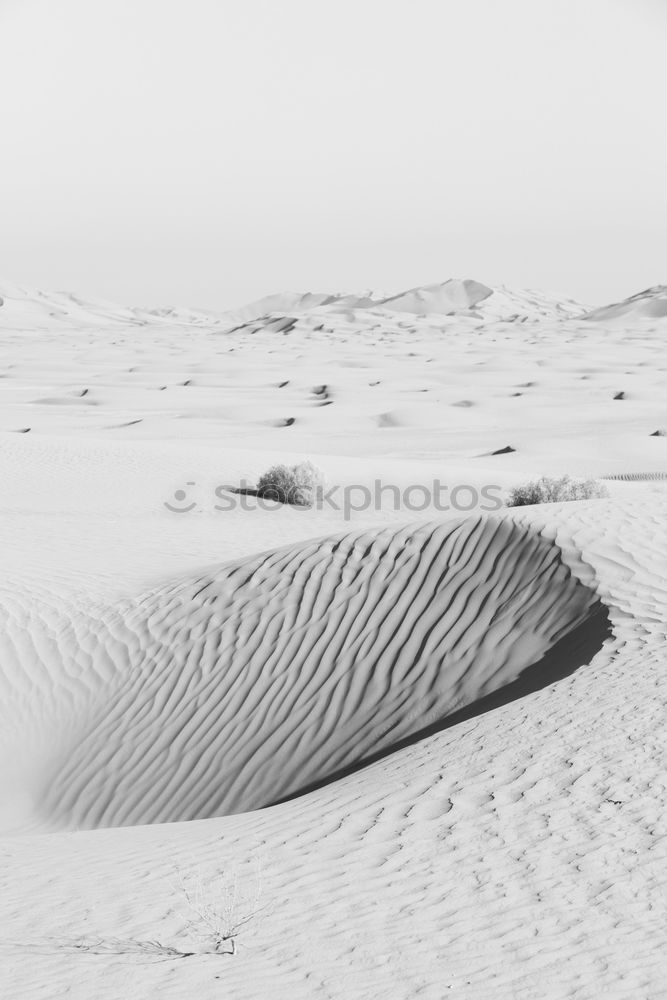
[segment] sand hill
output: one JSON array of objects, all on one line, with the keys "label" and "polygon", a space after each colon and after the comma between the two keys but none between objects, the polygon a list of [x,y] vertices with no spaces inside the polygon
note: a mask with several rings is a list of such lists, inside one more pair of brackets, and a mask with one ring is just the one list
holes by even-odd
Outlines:
[{"label": "sand hill", "polygon": [[[61,621],[54,642],[53,623],[15,615],[6,631],[2,656],[8,685],[3,695],[4,773],[20,758],[28,776],[18,798],[33,807],[26,824],[82,828],[194,819],[260,808],[355,765],[533,671],[539,674],[541,657],[585,622],[600,633],[598,604],[560,562],[558,549],[506,522],[471,520],[439,526],[349,535],[290,548],[159,589],[108,611]],[[35,754],[30,735],[37,728],[50,737],[47,755]],[[19,818],[5,795],[5,812]]]},{"label": "sand hill", "polygon": [[643,319],[650,320],[667,318],[667,286],[659,285],[636,294],[621,302],[594,310],[588,313],[585,318],[589,320],[603,322],[630,322]]}]

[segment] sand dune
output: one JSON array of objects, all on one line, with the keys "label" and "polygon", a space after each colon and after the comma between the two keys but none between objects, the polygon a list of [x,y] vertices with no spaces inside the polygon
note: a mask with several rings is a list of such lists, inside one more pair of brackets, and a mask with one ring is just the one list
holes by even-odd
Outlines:
[{"label": "sand dune", "polygon": [[328,307],[334,310],[350,308],[365,308],[376,303],[371,295],[316,293],[279,293],[270,295],[227,314],[228,319],[240,324],[276,314],[296,316],[323,307]]},{"label": "sand dune", "polygon": [[386,299],[381,303],[383,307],[395,311],[422,314],[447,314],[470,309],[493,294],[494,290],[476,281],[451,279],[443,283],[419,287],[402,293],[397,296]]},{"label": "sand dune", "polygon": [[45,292],[20,286],[2,279],[0,283],[0,326],[4,328],[25,329],[42,329],[62,325],[74,328],[87,324],[96,326],[105,325],[131,325],[137,322],[137,318],[131,308],[100,300],[88,300],[67,292]]},{"label": "sand dune", "polygon": [[537,323],[546,320],[557,322],[579,318],[585,313],[585,307],[579,302],[542,292],[510,290],[504,287],[493,288],[473,280],[450,279],[445,282],[416,287],[392,296],[384,296],[374,293],[355,295],[294,294],[270,296],[244,309],[227,315],[232,328],[243,328],[252,333],[270,329],[276,332],[292,331],[295,327],[315,331],[331,332],[347,325],[358,330],[381,330],[384,334],[410,328],[413,323],[423,326],[441,325],[446,317],[455,317],[458,321],[475,327],[480,323]]},{"label": "sand dune", "polygon": [[588,320],[600,322],[625,322],[629,323],[639,320],[651,320],[667,318],[667,286],[659,285],[638,293],[619,303],[599,308],[588,313],[585,317]]},{"label": "sand dune", "polygon": [[[613,635],[599,651],[573,649],[568,660],[589,664],[560,682],[419,741],[358,772],[293,801],[261,811],[206,821],[4,840],[1,854],[5,940],[1,977],[7,996],[40,995],[46,982],[52,995],[115,1000],[133,990],[140,996],[218,995],[221,987],[240,1000],[269,996],[358,998],[463,995],[468,1000],[526,997],[661,997],[663,981],[662,875],[666,856],[660,805],[665,793],[664,685],[665,627],[665,501],[625,502],[611,501],[522,509],[518,522],[558,542],[562,558],[585,587],[595,587],[609,609]],[[154,960],[124,951],[122,942],[155,938],[180,948],[197,947],[186,931],[173,881],[175,866],[198,866],[206,879],[223,869],[238,872],[242,887],[253,884],[256,858],[263,866],[261,910],[243,932],[235,961],[203,955],[186,961]],[[82,939],[107,941],[107,952],[84,954],[66,946]]]},{"label": "sand dune", "polygon": [[15,616],[6,622],[3,659],[8,684],[3,695],[4,761],[20,756],[29,775],[21,800],[32,798],[34,813],[24,822],[64,827],[93,827],[191,819],[259,808],[349,767],[510,683],[585,620],[597,621],[596,597],[573,578],[560,559],[558,549],[508,521],[472,519],[440,525],[350,535],[282,550],[168,586],[90,619],[80,615],[60,622]]},{"label": "sand dune", "polygon": [[224,314],[199,309],[171,307],[153,309],[141,307],[129,307],[105,300],[83,297],[67,291],[46,291],[29,288],[4,280],[0,280],[0,329],[17,329],[24,330],[108,328],[115,329],[148,326],[213,327],[222,323]]}]

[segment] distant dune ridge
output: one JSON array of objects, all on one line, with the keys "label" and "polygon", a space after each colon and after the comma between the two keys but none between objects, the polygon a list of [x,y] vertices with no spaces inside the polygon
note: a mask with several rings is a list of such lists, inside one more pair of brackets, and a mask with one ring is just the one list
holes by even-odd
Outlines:
[{"label": "distant dune ridge", "polygon": [[162,324],[229,328],[280,317],[305,317],[340,313],[389,312],[418,316],[469,315],[488,320],[555,319],[583,318],[608,321],[639,318],[657,319],[667,317],[667,286],[656,286],[618,303],[590,311],[577,301],[540,292],[508,289],[501,286],[494,288],[474,280],[451,278],[443,282],[420,286],[389,296],[370,291],[359,293],[275,293],[231,311],[216,311],[186,307],[147,308],[122,306],[103,300],[84,298],[68,292],[43,292],[0,280],[0,325],[16,328],[43,328],[56,322],[75,328],[86,324],[154,326]]},{"label": "distant dune ridge", "polygon": [[101,299],[84,298],[69,292],[46,292],[28,288],[8,281],[0,281],[0,327],[41,329],[56,323],[75,328],[86,324],[152,326],[157,325],[218,326],[243,325],[266,317],[295,316],[332,312],[378,310],[417,315],[449,315],[474,312],[481,306],[491,319],[505,314],[569,316],[585,313],[585,307],[573,301],[535,292],[513,292],[501,287],[495,289],[474,280],[449,279],[442,282],[417,287],[389,296],[370,291],[358,293],[276,293],[229,312],[184,307],[153,308],[121,306]]},{"label": "distant dune ridge", "polygon": [[281,294],[267,297],[226,315],[238,325],[253,324],[261,325],[288,316],[305,321],[331,320],[344,313],[352,321],[369,322],[364,313],[370,314],[370,319],[386,321],[388,314],[394,314],[416,317],[433,317],[458,316],[485,321],[532,319],[570,319],[584,314],[587,308],[574,300],[534,291],[516,291],[501,287],[494,288],[473,280],[449,279],[443,282],[416,287],[392,296],[369,292],[358,295],[345,295]]},{"label": "distant dune ridge", "polygon": [[442,524],[359,533],[292,546],[161,588],[91,620],[77,616],[54,631],[50,621],[31,621],[29,630],[9,622],[4,638],[5,690],[3,697],[4,761],[22,760],[27,777],[11,822],[47,828],[94,827],[200,818],[260,808],[357,763],[507,684],[596,611],[597,599],[562,563],[558,547],[508,520],[470,518]]}]

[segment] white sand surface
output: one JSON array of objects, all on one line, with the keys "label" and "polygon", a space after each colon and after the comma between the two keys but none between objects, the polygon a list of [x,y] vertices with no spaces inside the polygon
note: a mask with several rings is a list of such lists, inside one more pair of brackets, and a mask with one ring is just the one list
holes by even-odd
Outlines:
[{"label": "white sand surface", "polygon": [[[4,286],[0,290],[0,551],[0,832],[0,994],[9,998],[299,997],[646,998],[665,996],[665,665],[667,651],[667,439],[665,326],[659,288],[606,314],[550,296],[453,282],[410,291],[390,302],[380,294],[276,296],[226,317],[194,309],[135,309]],[[363,487],[443,484],[506,489],[536,475],[608,476],[610,499],[498,511],[409,509],[388,493],[362,510]],[[357,509],[270,507],[218,487],[253,485],[269,464],[307,458],[319,464],[329,484],[356,491]],[[221,870],[236,882],[239,910],[248,912],[235,956],[209,955],[185,919],[177,869],[213,886]],[[150,939],[163,945],[155,955],[135,944]]]}]

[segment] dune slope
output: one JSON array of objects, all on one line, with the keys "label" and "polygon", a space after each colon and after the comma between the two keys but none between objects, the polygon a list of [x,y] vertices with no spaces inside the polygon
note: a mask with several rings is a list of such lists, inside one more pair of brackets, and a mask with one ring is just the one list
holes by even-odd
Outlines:
[{"label": "dune slope", "polygon": [[[4,839],[0,856],[4,945],[0,982],[6,996],[69,996],[74,1000],[225,995],[244,1000],[270,997],[435,1000],[457,995],[469,1000],[660,998],[664,997],[664,876],[667,846],[664,816],[666,761],[664,673],[667,618],[665,504],[653,498],[642,501],[595,501],[519,509],[510,516],[556,543],[575,576],[596,589],[608,609],[613,634],[585,668],[526,697],[426,738],[309,795],[257,812],[198,822]],[[238,873],[241,893],[255,893],[258,864],[261,871],[261,908],[241,932],[236,959],[201,954],[188,959],[150,958],[132,951],[133,942],[152,939],[186,950],[198,948],[184,926],[183,904],[174,885],[174,869],[199,870],[208,882],[222,871]],[[74,946],[83,939],[91,950]]]},{"label": "dune slope", "polygon": [[631,296],[619,303],[615,303],[589,312],[584,318],[591,321],[620,322],[632,323],[641,320],[655,320],[667,317],[667,286],[659,285],[648,289]]},{"label": "dune slope", "polygon": [[360,533],[293,546],[164,586],[91,619],[71,611],[66,621],[9,619],[5,631],[4,759],[22,759],[25,775],[12,794],[20,800],[11,817],[12,824],[84,828],[200,818],[257,809],[361,761],[508,684],[587,619],[598,629],[597,600],[563,565],[558,547],[508,520],[472,518],[442,524]]}]

